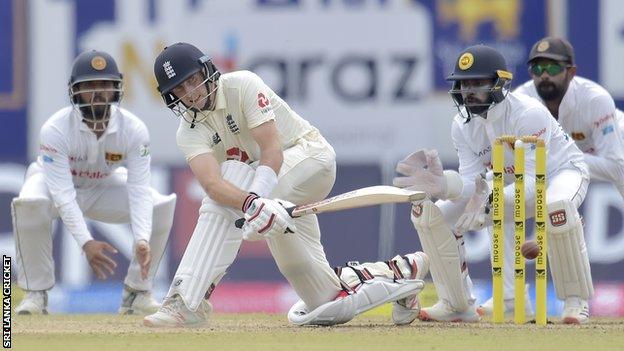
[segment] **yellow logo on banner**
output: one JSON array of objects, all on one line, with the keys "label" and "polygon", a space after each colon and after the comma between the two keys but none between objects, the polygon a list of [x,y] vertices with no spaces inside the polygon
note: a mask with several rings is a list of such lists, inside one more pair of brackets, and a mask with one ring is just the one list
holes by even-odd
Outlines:
[{"label": "yellow logo on banner", "polygon": [[438,17],[443,24],[457,23],[459,27],[459,33],[463,41],[472,42],[477,38],[480,25],[484,23],[492,23],[495,31],[499,39],[508,39],[515,38],[519,35],[520,21],[520,16],[522,13],[520,0],[436,0]]},{"label": "yellow logo on banner", "polygon": [[474,57],[471,53],[467,52],[468,53],[465,53],[459,58],[458,65],[461,70],[466,70],[468,69],[473,65],[474,61]]}]

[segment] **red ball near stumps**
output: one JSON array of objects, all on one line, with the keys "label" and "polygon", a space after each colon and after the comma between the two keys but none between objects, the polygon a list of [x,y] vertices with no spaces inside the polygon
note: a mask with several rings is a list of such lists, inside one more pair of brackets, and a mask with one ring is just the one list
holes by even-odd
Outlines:
[{"label": "red ball near stumps", "polygon": [[539,255],[540,249],[536,241],[534,240],[529,240],[524,243],[521,248],[521,254],[527,259],[532,260],[536,258]]}]

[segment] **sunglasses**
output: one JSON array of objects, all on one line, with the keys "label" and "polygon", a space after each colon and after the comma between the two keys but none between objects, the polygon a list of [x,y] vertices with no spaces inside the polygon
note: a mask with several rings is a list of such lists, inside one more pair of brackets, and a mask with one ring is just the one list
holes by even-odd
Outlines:
[{"label": "sunglasses", "polygon": [[544,63],[540,64],[534,64],[530,66],[530,72],[534,75],[539,77],[545,72],[550,76],[555,76],[559,74],[563,71],[569,66],[564,66],[557,63]]}]

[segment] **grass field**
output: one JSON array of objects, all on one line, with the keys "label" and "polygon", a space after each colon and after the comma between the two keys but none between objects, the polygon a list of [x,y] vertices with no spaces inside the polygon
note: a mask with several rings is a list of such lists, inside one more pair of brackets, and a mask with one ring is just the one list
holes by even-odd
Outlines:
[{"label": "grass field", "polygon": [[512,324],[494,325],[485,322],[469,325],[453,323],[437,324],[416,322],[406,327],[393,327],[388,315],[376,313],[360,316],[346,325],[331,327],[291,327],[283,315],[257,314],[215,314],[209,326],[203,329],[178,329],[156,330],[143,327],[139,316],[88,315],[13,316],[13,348],[17,350],[176,350],[386,350],[552,350],[622,350],[624,346],[624,320],[594,319],[591,324],[583,326],[550,325],[544,328],[533,325],[516,326]]}]

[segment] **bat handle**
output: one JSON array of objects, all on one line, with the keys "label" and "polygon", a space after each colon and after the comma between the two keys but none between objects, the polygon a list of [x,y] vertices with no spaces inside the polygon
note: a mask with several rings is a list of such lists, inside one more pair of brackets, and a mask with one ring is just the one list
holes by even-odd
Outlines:
[{"label": "bat handle", "polygon": [[[240,229],[242,228],[245,222],[245,220],[244,218],[240,218],[235,221],[235,226]],[[290,216],[294,218],[293,213],[293,212],[296,208],[296,206],[290,206],[292,207],[285,208],[285,209],[289,215]]]},{"label": "bat handle", "polygon": [[242,228],[245,222],[245,219],[244,218],[240,218],[235,221],[235,226],[240,229]]}]

